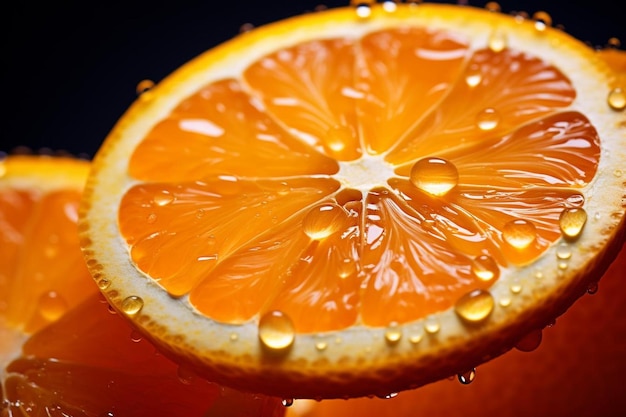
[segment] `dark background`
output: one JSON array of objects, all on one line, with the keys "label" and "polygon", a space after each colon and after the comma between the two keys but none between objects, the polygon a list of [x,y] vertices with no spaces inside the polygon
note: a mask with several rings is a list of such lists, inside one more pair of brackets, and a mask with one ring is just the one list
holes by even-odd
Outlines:
[{"label": "dark background", "polygon": [[[95,1],[58,1],[50,2],[12,2],[2,7],[3,36],[2,61],[2,131],[0,135],[0,152],[11,152],[17,146],[23,145],[36,151],[42,148],[65,151],[91,158],[115,122],[136,97],[135,88],[139,80],[150,79],[157,82],[185,62],[215,45],[235,36],[243,24],[248,23],[258,26],[279,19],[313,10],[320,4],[332,7],[349,4],[349,0],[290,0],[171,1],[165,4],[154,1],[129,1],[123,4]],[[606,0],[591,0],[578,3],[571,1],[499,1],[503,12],[522,10],[532,13],[538,10],[548,11],[555,25],[562,25],[566,31],[593,46],[604,46],[610,37],[617,37],[626,45],[626,22],[617,2]],[[483,7],[487,1],[469,1],[469,5]]]}]

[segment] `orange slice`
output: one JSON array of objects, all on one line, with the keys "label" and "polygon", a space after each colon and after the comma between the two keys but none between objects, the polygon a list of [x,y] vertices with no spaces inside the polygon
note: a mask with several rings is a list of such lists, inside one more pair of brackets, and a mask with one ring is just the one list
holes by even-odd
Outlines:
[{"label": "orange slice", "polygon": [[201,379],[157,353],[152,345],[133,330],[127,321],[112,313],[90,277],[80,251],[76,226],[78,203],[89,168],[89,162],[75,159],[28,156],[11,156],[0,162],[0,323],[0,415],[4,417],[19,416],[147,416],[170,415],[201,416],[224,416],[223,409],[252,416],[279,417],[285,413],[279,399],[239,393]]},{"label": "orange slice", "polygon": [[608,102],[617,78],[597,53],[565,33],[535,22],[474,8],[431,4],[385,4],[336,9],[293,18],[248,32],[196,58],[142,96],[121,118],[97,155],[85,195],[80,224],[81,243],[94,277],[110,302],[170,356],[208,378],[243,389],[291,398],[335,398],[396,393],[465,371],[508,350],[523,337],[565,311],[607,267],[624,240],[624,163],[626,150],[625,113]]},{"label": "orange slice", "polygon": [[[468,385],[462,384],[457,377],[443,380],[415,390],[400,393],[393,399],[364,399],[314,401],[297,399],[287,411],[287,417],[336,417],[349,415],[356,417],[410,417],[418,415],[450,416],[461,413],[467,417],[481,417],[487,415],[504,415],[512,417],[524,417],[536,415],[557,416],[575,415],[579,417],[619,416],[626,407],[623,385],[623,376],[626,371],[626,363],[623,359],[623,353],[626,349],[626,317],[622,312],[626,299],[626,293],[622,288],[623,273],[626,269],[626,247],[624,247],[599,284],[588,290],[595,295],[582,298],[552,325],[541,332],[540,344],[535,351],[528,353],[516,349],[476,368],[474,380]],[[441,401],[443,397],[453,401]]]}]

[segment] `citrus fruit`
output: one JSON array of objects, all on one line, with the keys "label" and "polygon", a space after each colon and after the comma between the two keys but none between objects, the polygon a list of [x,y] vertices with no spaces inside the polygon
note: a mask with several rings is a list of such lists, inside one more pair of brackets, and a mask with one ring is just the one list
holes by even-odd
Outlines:
[{"label": "citrus fruit", "polygon": [[[69,158],[30,156],[10,156],[0,163],[0,371],[0,413],[1,417],[24,416],[94,416],[99,417],[180,415],[200,417],[238,415],[277,417],[285,413],[280,399],[239,393],[201,379],[162,356],[129,325],[128,321],[112,314],[86,268],[78,243],[76,224],[78,203],[89,168],[88,161]],[[232,414],[221,412],[226,406]]]},{"label": "citrus fruit", "polygon": [[211,380],[242,389],[289,398],[344,398],[371,395],[387,396],[463,372],[503,353],[566,310],[609,265],[624,241],[624,162],[626,155],[625,113],[608,100],[618,77],[598,54],[579,41],[545,24],[468,6],[386,3],[333,9],[292,18],[249,31],[197,57],[138,98],[116,124],[96,156],[85,193],[79,223],[81,244],[93,276],[109,302],[166,354]]},{"label": "citrus fruit", "polygon": [[[626,349],[626,318],[621,312],[626,301],[626,294],[622,286],[623,274],[626,269],[626,246],[602,278],[599,286],[588,289],[591,295],[583,297],[552,325],[543,330],[540,345],[530,353],[514,350],[476,368],[474,381],[469,385],[461,384],[457,377],[436,382],[416,390],[403,392],[393,399],[364,399],[314,401],[297,399],[287,411],[287,417],[330,417],[350,415],[356,417],[406,417],[418,415],[448,416],[460,413],[467,417],[491,415],[504,415],[512,417],[545,416],[620,417],[626,407],[623,386],[623,377],[626,372],[626,363],[623,359],[623,353]],[[449,397],[452,401],[441,401]]]}]

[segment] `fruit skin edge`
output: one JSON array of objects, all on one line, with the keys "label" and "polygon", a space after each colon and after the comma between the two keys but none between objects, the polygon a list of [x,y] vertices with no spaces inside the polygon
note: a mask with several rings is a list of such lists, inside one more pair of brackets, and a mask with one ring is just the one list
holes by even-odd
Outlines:
[{"label": "fruit skin edge", "polygon": [[[305,398],[309,389],[298,382],[307,379],[307,385],[318,386],[323,397],[332,397],[341,391],[343,396],[360,396],[372,394],[360,386],[384,386],[386,391],[396,391],[421,385],[457,372],[469,363],[478,364],[503,353],[515,344],[514,335],[532,331],[548,324],[535,317],[554,317],[563,313],[569,305],[585,292],[589,283],[598,280],[598,276],[584,277],[593,265],[586,265],[578,276],[559,290],[568,293],[561,305],[555,305],[555,294],[548,298],[540,290],[535,294],[517,296],[518,300],[527,297],[542,297],[541,307],[528,309],[514,320],[499,322],[495,311],[489,324],[476,328],[468,328],[472,340],[446,336],[446,332],[461,325],[453,314],[439,315],[441,331],[435,336],[426,335],[417,347],[420,353],[415,356],[413,346],[406,347],[408,336],[415,327],[423,328],[423,321],[398,326],[405,336],[398,344],[391,346],[384,339],[384,329],[360,332],[359,327],[342,333],[342,340],[337,340],[333,334],[313,335],[299,335],[289,355],[297,359],[270,357],[259,352],[255,323],[239,326],[228,326],[235,338],[224,338],[223,325],[216,327],[208,319],[202,326],[193,328],[186,336],[167,334],[167,315],[160,311],[151,310],[148,303],[133,321],[152,335],[153,342],[164,347],[174,357],[180,356],[199,369],[205,368],[206,377],[213,378],[215,373],[220,374],[220,382],[241,386],[243,380],[251,381],[249,386],[244,384],[243,388],[253,390],[266,389],[268,393],[276,393],[271,380],[288,377],[293,380],[292,391],[284,393],[284,397]],[[172,304],[171,300],[147,278],[138,279],[122,291],[114,283],[103,292],[118,311],[125,297],[136,294],[149,294],[148,298],[157,299]],[[132,267],[112,265],[92,252],[89,241],[83,240],[87,260],[97,282],[105,275],[113,277],[126,275]],[[612,236],[612,240],[595,261],[605,264],[623,243],[623,219],[620,220],[620,234]],[[82,225],[82,234],[92,228],[110,239],[112,243],[119,239],[113,225],[100,224]],[[351,351],[351,357],[332,357],[333,343]],[[359,385],[349,381],[353,373],[360,372],[366,367],[370,376],[359,378]],[[321,337],[330,342],[323,355],[313,347]],[[552,274],[544,273],[544,287],[551,287],[548,276],[557,282],[558,270],[553,265]],[[139,103],[132,106],[131,112],[153,111],[149,105]],[[105,144],[98,155],[121,151]],[[492,348],[490,352],[480,353],[476,347],[487,342]],[[456,348],[441,347],[439,342],[443,339],[456,344]],[[184,298],[176,301],[175,308],[187,309]],[[545,264],[548,258],[554,259],[554,247],[542,258]],[[493,328],[500,329],[498,338],[486,333]],[[312,358],[312,369],[306,369],[307,361],[298,358]],[[526,270],[524,279],[532,280],[532,271]],[[622,194],[624,187],[609,184]],[[429,373],[433,366],[439,369],[438,374]],[[592,246],[602,246],[602,241],[595,241]],[[197,358],[189,358],[189,352],[197,354]],[[329,371],[337,363],[339,371]],[[116,208],[114,200],[107,209]],[[463,346],[463,354],[459,354],[458,346]],[[124,244],[118,240],[116,246],[121,248]],[[173,87],[171,81],[162,88]],[[134,126],[138,138],[142,135]],[[212,56],[219,56],[222,48]],[[195,78],[188,87],[198,82]],[[367,359],[380,356],[381,360]],[[410,374],[410,384],[405,381]],[[281,370],[275,367],[280,362]],[[112,138],[118,133],[114,129]],[[178,345],[187,346],[183,350]]]}]

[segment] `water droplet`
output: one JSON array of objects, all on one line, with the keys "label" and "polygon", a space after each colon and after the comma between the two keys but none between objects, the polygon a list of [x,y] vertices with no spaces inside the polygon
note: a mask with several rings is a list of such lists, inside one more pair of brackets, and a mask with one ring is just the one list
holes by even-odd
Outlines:
[{"label": "water droplet", "polygon": [[281,400],[283,401],[281,402],[284,407],[289,407],[293,405],[294,403],[294,399],[292,398],[286,398]]},{"label": "water droplet", "polygon": [[211,189],[216,193],[223,196],[233,196],[241,193],[242,186],[238,178],[234,176],[230,175],[219,175],[217,181],[211,183]]},{"label": "water droplet", "polygon": [[288,195],[291,190],[291,188],[287,182],[280,182],[277,187],[277,191],[278,195],[283,196]]},{"label": "water droplet", "polygon": [[588,285],[587,292],[589,295],[593,295],[596,294],[599,288],[598,282],[593,282]]},{"label": "water droplet", "polygon": [[196,375],[192,370],[185,366],[179,366],[177,370],[177,376],[179,380],[179,381],[185,385],[190,385],[193,381],[196,376]]},{"label": "water droplet", "polygon": [[542,330],[538,329],[529,333],[520,340],[518,342],[515,346],[516,349],[523,352],[529,352],[533,351],[537,349],[541,343],[542,339]]},{"label": "water droplet", "polygon": [[475,380],[476,376],[476,370],[477,369],[473,368],[471,370],[461,373],[457,375],[459,382],[465,385],[467,385],[471,383]]},{"label": "water droplet", "polygon": [[355,6],[356,13],[359,18],[368,18],[371,14],[371,5],[376,0],[351,0],[350,3],[354,8]]},{"label": "water droplet", "polygon": [[132,342],[138,343],[142,341],[142,334],[135,330],[132,330],[130,334],[130,338]]},{"label": "water droplet", "polygon": [[264,346],[273,350],[283,350],[291,346],[295,339],[295,328],[293,323],[287,315],[280,311],[270,311],[262,316],[259,322],[258,328],[259,332],[259,337]]},{"label": "water droplet", "polygon": [[502,235],[504,240],[515,249],[525,249],[535,241],[537,235],[536,228],[532,222],[522,219],[515,219],[505,224],[502,231]]},{"label": "water droplet", "polygon": [[471,64],[467,69],[465,76],[465,81],[467,85],[471,88],[475,87],[482,82],[482,74],[480,66],[477,64]]},{"label": "water droplet", "polygon": [[451,162],[445,159],[434,157],[429,157],[418,160],[413,166],[410,173],[410,180],[413,185],[430,194],[436,196],[442,196],[446,194],[456,186],[458,182],[458,171],[455,165]]},{"label": "water droplet", "polygon": [[377,396],[378,398],[383,399],[390,399],[394,398],[398,396],[398,393],[394,392],[391,393],[378,395]]},{"label": "water droplet", "polygon": [[153,200],[156,205],[160,206],[164,206],[169,204],[173,202],[175,199],[174,195],[172,195],[169,191],[165,190],[161,190],[161,191],[154,195]]},{"label": "water droplet", "polygon": [[623,170],[621,169],[615,169],[613,173],[615,177],[620,178],[623,174]]},{"label": "water droplet", "polygon": [[422,329],[416,329],[411,331],[409,336],[408,339],[410,343],[415,345],[416,344],[420,343],[423,338],[423,333]]},{"label": "water droplet", "polygon": [[384,0],[382,4],[382,6],[385,11],[390,13],[395,11],[397,8],[397,2],[398,4],[400,0]]},{"label": "water droplet", "polygon": [[315,344],[315,346],[316,350],[321,351],[327,350],[328,344],[327,342],[322,340],[323,341],[317,341]]},{"label": "water droplet", "polygon": [[476,277],[483,281],[487,282],[495,280],[499,278],[500,271],[499,267],[496,262],[491,256],[487,255],[481,255],[472,260],[472,271]]},{"label": "water droplet", "polygon": [[130,296],[124,299],[122,303],[121,308],[124,313],[128,315],[134,315],[140,312],[144,305],[143,298],[136,296]]},{"label": "water droplet", "polygon": [[491,12],[499,12],[501,11],[501,7],[500,4],[494,1],[491,1],[487,3],[486,2],[485,9]]},{"label": "water droplet", "polygon": [[534,25],[536,30],[541,32],[545,31],[546,28],[552,25],[552,19],[550,15],[546,12],[544,11],[538,11],[533,14],[533,20],[535,21],[535,25]]},{"label": "water droplet", "polygon": [[233,332],[234,333],[231,333],[229,337],[230,341],[234,342],[238,340],[239,339],[239,335],[237,333]]},{"label": "water droplet", "polygon": [[317,206],[311,209],[306,215],[303,220],[303,230],[311,239],[318,240],[322,240],[343,229],[347,218],[347,214],[343,208],[336,204],[326,203]]},{"label": "water droplet", "polygon": [[244,33],[252,31],[254,29],[254,25],[251,23],[245,23],[240,26],[239,33]]},{"label": "water droplet", "polygon": [[484,131],[492,130],[497,127],[500,121],[500,115],[495,109],[491,108],[486,108],[479,113],[476,117],[476,124],[478,128]]},{"label": "water droplet", "polygon": [[581,208],[570,208],[563,210],[559,217],[559,226],[561,231],[566,238],[574,239],[579,237],[587,220],[587,214],[585,210]]},{"label": "water droplet", "polygon": [[157,215],[155,213],[151,213],[147,216],[146,221],[148,224],[152,224],[156,222],[157,218]]},{"label": "water droplet", "polygon": [[557,245],[556,251],[556,255],[557,259],[562,260],[566,260],[571,258],[572,254],[571,249],[569,245],[565,243],[564,243]]},{"label": "water droplet", "polygon": [[385,332],[385,340],[390,344],[395,344],[399,342],[402,337],[402,332],[398,327],[397,323],[391,323]]},{"label": "water droplet", "polygon": [[499,30],[494,30],[489,37],[488,42],[488,47],[494,52],[500,52],[506,48],[508,43],[507,37],[506,37],[505,33]]},{"label": "water droplet", "polygon": [[429,316],[431,317],[427,317],[424,323],[424,330],[429,334],[435,334],[439,332],[440,330],[440,324],[436,317]]},{"label": "water droplet", "polygon": [[101,290],[105,290],[110,287],[111,283],[108,279],[104,279],[104,278],[97,281],[97,285]]},{"label": "water droplet", "polygon": [[337,268],[338,274],[340,278],[344,279],[354,275],[357,271],[356,263],[353,259],[349,258],[344,258],[339,264]]},{"label": "water droplet", "polygon": [[68,305],[65,299],[56,292],[54,291],[50,291],[41,295],[39,299],[38,306],[39,312],[43,318],[49,321],[54,321],[61,317],[68,309]]},{"label": "water droplet", "polygon": [[478,323],[486,319],[493,311],[495,302],[491,293],[485,290],[479,289],[467,293],[458,299],[455,305],[455,311],[464,321],[471,323]]},{"label": "water droplet", "polygon": [[136,87],[136,94],[141,95],[147,92],[153,88],[155,84],[152,80],[146,79],[144,79],[139,82]]},{"label": "water droplet", "polygon": [[511,283],[509,287],[510,291],[514,294],[518,294],[522,292],[523,287],[520,280],[518,278],[514,278]]},{"label": "water droplet", "polygon": [[615,37],[611,37],[607,42],[607,47],[612,48],[618,48],[621,46],[621,42],[619,38]]},{"label": "water droplet", "polygon": [[614,110],[620,111],[626,109],[626,92],[621,88],[617,87],[617,88],[612,89],[609,93],[607,100],[610,107]]},{"label": "water droplet", "polygon": [[346,126],[342,126],[338,125],[331,128],[327,131],[326,144],[330,151],[334,153],[338,153],[344,150],[347,142],[348,144],[351,140],[352,134],[350,128]]},{"label": "water droplet", "polygon": [[511,297],[507,295],[503,295],[505,296],[501,296],[499,300],[499,305],[502,307],[507,307],[511,305],[512,301]]}]

